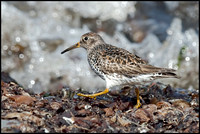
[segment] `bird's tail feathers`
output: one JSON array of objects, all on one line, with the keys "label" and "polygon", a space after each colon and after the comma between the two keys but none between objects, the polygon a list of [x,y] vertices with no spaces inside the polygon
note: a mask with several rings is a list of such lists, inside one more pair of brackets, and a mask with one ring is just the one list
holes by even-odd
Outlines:
[{"label": "bird's tail feathers", "polygon": [[176,76],[178,75],[172,72],[171,71],[173,70],[170,70],[170,72],[165,71],[167,72],[161,72],[157,74],[160,74],[160,77],[165,78],[178,78],[179,80],[180,76]]}]

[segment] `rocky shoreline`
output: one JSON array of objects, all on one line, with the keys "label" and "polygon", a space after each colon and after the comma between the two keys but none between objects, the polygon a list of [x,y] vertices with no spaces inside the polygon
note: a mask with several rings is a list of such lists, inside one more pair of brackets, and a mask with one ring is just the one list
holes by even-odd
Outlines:
[{"label": "rocky shoreline", "polygon": [[183,133],[199,133],[199,95],[197,91],[178,90],[168,85],[164,85],[160,83],[156,83],[152,86],[148,86],[140,87],[142,106],[138,109],[133,108],[136,103],[136,97],[134,93],[133,87],[125,87],[119,91],[113,92],[107,95],[104,95],[95,99],[85,98],[79,97],[75,95],[77,93],[69,88],[65,88],[52,92],[43,92],[39,94],[33,94],[19,85],[17,83],[14,79],[10,78],[8,74],[1,72],[1,121],[10,121],[9,125],[3,125],[5,126],[0,128],[2,133],[12,132],[33,133],[47,132],[72,133],[84,132],[91,133],[120,133],[118,132],[127,133],[164,133],[176,133],[174,132]]}]

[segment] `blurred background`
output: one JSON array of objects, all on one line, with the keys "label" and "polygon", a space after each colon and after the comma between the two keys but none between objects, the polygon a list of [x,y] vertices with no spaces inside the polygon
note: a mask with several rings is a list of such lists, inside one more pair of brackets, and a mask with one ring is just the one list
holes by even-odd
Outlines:
[{"label": "blurred background", "polygon": [[161,67],[173,68],[177,70],[177,74],[182,78],[179,80],[173,80],[169,83],[177,88],[182,88],[190,90],[199,90],[199,2],[192,1],[186,2],[108,2],[27,2],[1,2],[1,71],[6,72],[20,84],[25,88],[37,93],[50,90],[59,90],[64,86],[76,89],[81,88],[88,91],[93,92],[97,90],[105,88],[105,82],[94,73],[88,65],[86,51],[80,48],[61,55],[61,51],[78,42],[82,34],[92,31],[100,34],[106,43],[114,45],[135,53],[153,65]]}]

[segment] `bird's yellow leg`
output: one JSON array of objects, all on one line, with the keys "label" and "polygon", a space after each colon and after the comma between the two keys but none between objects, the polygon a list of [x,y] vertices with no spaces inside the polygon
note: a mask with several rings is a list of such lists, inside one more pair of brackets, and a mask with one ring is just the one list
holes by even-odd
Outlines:
[{"label": "bird's yellow leg", "polygon": [[136,87],[135,92],[137,96],[137,104],[133,107],[138,108],[141,106],[139,95],[139,89],[137,88]]},{"label": "bird's yellow leg", "polygon": [[96,96],[97,96],[108,93],[109,91],[109,89],[107,88],[103,91],[98,93],[92,94],[85,94],[79,93],[76,95],[81,96],[92,98],[96,98]]}]

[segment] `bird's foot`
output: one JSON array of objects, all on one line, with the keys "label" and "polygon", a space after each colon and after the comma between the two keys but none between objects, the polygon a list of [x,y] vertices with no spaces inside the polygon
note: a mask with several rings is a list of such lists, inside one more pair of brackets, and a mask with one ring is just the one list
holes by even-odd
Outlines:
[{"label": "bird's foot", "polygon": [[80,96],[92,98],[96,99],[96,95],[97,96],[108,93],[109,91],[107,87],[104,91],[98,93],[92,94],[85,94],[79,93],[76,95]]},{"label": "bird's foot", "polygon": [[90,95],[91,94],[85,94],[79,93],[76,95],[80,96],[92,98],[96,99],[96,96],[94,94]]},{"label": "bird's foot", "polygon": [[139,103],[138,103],[133,107],[137,109],[141,106],[141,105],[140,101]]}]

